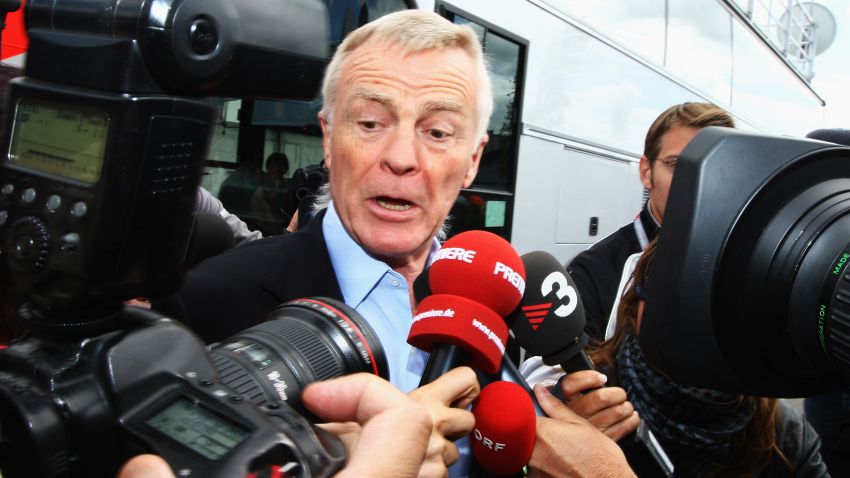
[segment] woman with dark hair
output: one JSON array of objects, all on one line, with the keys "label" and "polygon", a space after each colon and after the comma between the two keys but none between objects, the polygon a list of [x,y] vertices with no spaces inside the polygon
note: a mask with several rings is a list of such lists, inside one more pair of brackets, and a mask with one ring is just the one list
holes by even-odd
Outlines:
[{"label": "woman with dark hair", "polygon": [[780,400],[733,394],[677,384],[652,367],[646,360],[637,341],[646,298],[643,285],[650,272],[656,246],[653,240],[639,259],[632,280],[621,298],[613,336],[587,352],[596,367],[609,376],[609,383],[625,388],[631,402],[673,462],[676,476],[764,476],[768,477],[797,476],[829,476],[820,454],[820,438],[798,412]]}]

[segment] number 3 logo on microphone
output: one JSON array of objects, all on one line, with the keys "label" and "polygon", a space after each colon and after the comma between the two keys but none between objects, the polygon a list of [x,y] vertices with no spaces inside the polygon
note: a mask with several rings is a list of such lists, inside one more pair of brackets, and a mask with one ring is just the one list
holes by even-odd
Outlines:
[{"label": "number 3 logo on microphone", "polygon": [[564,274],[559,271],[554,271],[545,278],[541,285],[541,293],[544,297],[553,292],[553,287],[556,283],[558,287],[556,294],[558,299],[563,300],[566,296],[568,299],[568,304],[562,304],[554,311],[555,315],[563,318],[569,316],[576,308],[578,303],[578,299],[576,291],[568,282]]}]

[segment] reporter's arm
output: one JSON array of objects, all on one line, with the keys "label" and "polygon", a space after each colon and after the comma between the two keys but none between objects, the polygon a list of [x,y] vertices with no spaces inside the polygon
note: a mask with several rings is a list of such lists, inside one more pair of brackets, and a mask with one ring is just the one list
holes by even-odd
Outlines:
[{"label": "reporter's arm", "polygon": [[533,390],[542,408],[550,418],[538,417],[535,447],[529,465],[529,477],[592,477],[597,478],[632,477],[636,476],[629,466],[624,455],[616,443],[588,422],[569,409],[566,405],[552,395],[546,387],[538,384]]}]

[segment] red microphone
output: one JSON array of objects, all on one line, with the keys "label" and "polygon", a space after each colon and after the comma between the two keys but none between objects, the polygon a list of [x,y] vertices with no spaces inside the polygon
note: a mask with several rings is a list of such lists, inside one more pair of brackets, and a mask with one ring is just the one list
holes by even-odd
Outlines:
[{"label": "red microphone", "polygon": [[419,385],[430,383],[450,369],[463,365],[468,365],[488,373],[496,373],[500,367],[509,332],[504,318],[520,304],[525,286],[525,269],[521,259],[508,242],[499,236],[485,231],[466,231],[447,241],[438,253],[427,274],[429,295],[422,299],[417,306],[408,339],[409,344],[431,353]]},{"label": "red microphone", "polygon": [[472,406],[472,412],[475,417],[475,427],[471,435],[472,453],[481,468],[493,475],[500,476],[512,475],[520,471],[530,460],[535,443],[536,429],[536,415],[531,398],[521,386],[508,381],[497,381],[485,386]]},{"label": "red microphone", "polygon": [[486,231],[473,230],[461,233],[448,240],[437,253],[428,275],[431,293],[459,295],[478,302],[492,309],[501,317],[506,317],[515,309],[522,299],[525,289],[525,265],[509,242],[497,235]]},{"label": "red microphone", "polygon": [[458,296],[443,294],[435,294],[427,297],[421,301],[417,309],[408,339],[409,343],[423,350],[431,352],[436,347],[448,345],[459,347],[469,352],[470,357],[467,365],[493,374],[499,370],[509,332],[506,322],[493,311],[477,302]]}]

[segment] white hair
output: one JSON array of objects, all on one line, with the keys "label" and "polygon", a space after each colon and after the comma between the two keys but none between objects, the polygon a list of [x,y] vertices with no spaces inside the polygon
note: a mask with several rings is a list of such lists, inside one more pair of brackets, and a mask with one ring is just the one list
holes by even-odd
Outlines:
[{"label": "white hair", "polygon": [[322,87],[323,106],[320,114],[331,124],[332,110],[342,71],[345,61],[353,51],[372,38],[380,39],[388,44],[400,47],[403,54],[414,53],[443,48],[460,48],[468,54],[475,63],[480,86],[476,103],[477,125],[477,139],[484,139],[493,109],[492,87],[481,45],[476,34],[470,27],[454,24],[434,12],[413,9],[394,12],[375,20],[351,32],[339,46],[327,67]]}]

